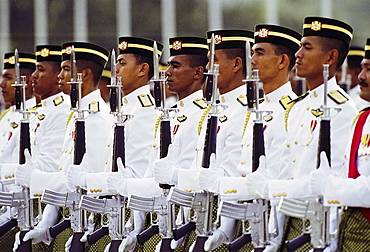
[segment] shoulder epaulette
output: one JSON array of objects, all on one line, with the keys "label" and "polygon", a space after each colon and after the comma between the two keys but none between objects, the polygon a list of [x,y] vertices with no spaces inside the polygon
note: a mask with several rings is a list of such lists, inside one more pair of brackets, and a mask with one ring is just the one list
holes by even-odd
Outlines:
[{"label": "shoulder epaulette", "polygon": [[333,90],[331,91],[327,94],[332,100],[338,104],[340,104],[344,103],[349,100],[345,95],[338,90]]},{"label": "shoulder epaulette", "polygon": [[263,103],[265,99],[263,98],[259,98],[259,104]]},{"label": "shoulder epaulette", "polygon": [[10,108],[7,109],[0,114],[0,122],[4,116],[10,111]]},{"label": "shoulder epaulette", "polygon": [[239,95],[237,99],[237,100],[241,105],[246,106],[248,105],[248,100],[246,95]]},{"label": "shoulder epaulette", "polygon": [[27,111],[34,111],[38,109],[40,107],[42,107],[42,104],[40,103],[31,108],[28,108]]},{"label": "shoulder epaulette", "polygon": [[16,122],[12,122],[11,121],[10,126],[15,129],[16,127],[17,129],[18,125]]},{"label": "shoulder epaulette", "polygon": [[57,106],[61,104],[62,102],[63,104],[64,98],[63,96],[59,96],[57,97],[53,100],[54,105]]},{"label": "shoulder epaulette", "polygon": [[285,109],[283,110],[286,110],[288,105],[290,101],[292,101],[291,97],[289,96],[285,96],[280,99],[279,100],[280,105]]},{"label": "shoulder epaulette", "polygon": [[193,103],[200,108],[203,109],[207,108],[207,104],[204,98],[198,98],[194,100]]},{"label": "shoulder epaulette", "polygon": [[37,117],[40,121],[41,120],[45,119],[45,114],[39,114],[41,115],[37,115]]},{"label": "shoulder epaulette", "polygon": [[137,96],[143,108],[144,107],[150,107],[154,105],[154,104],[151,98],[148,94],[141,94]]},{"label": "shoulder epaulette", "polygon": [[292,100],[289,102],[288,103],[285,110],[284,121],[285,130],[288,131],[288,120],[289,114],[291,110],[291,109],[294,105],[295,104],[299,101],[303,100],[306,96],[307,98],[308,92],[306,92],[306,93],[297,97],[296,99]]},{"label": "shoulder epaulette", "polygon": [[100,111],[99,101],[93,101],[88,105],[88,109],[93,112],[95,113]]}]

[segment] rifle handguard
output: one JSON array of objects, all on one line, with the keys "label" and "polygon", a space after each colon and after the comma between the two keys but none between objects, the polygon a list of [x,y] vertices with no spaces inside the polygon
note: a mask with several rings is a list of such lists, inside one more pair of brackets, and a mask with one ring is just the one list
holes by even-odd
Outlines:
[{"label": "rifle handguard", "polygon": [[56,238],[55,237],[66,229],[71,227],[71,221],[69,220],[65,220],[61,222],[53,226],[54,227],[49,227],[49,231],[52,238]]},{"label": "rifle handguard", "polygon": [[30,239],[25,242],[24,243],[23,239],[25,235],[28,231],[20,231],[19,237],[20,241],[20,243],[16,251],[19,252],[28,252],[32,251],[32,240]]},{"label": "rifle handguard", "polygon": [[173,203],[184,207],[190,207],[191,209],[194,196],[195,195],[191,192],[186,192],[179,189],[175,187],[172,187],[168,196],[168,200]]},{"label": "rifle handguard", "polygon": [[203,237],[205,236],[197,236],[194,247],[193,252],[205,252],[204,247],[204,245],[206,241],[208,238],[207,236]]},{"label": "rifle handguard", "polygon": [[18,222],[17,223],[17,219],[11,219],[5,223],[4,224],[0,226],[0,237],[1,237],[8,232],[8,231],[17,226]]},{"label": "rifle handguard", "polygon": [[303,201],[294,199],[290,199],[282,197],[277,208],[278,211],[288,216],[290,216],[303,219],[306,218],[307,208],[308,210],[309,202],[307,201]]},{"label": "rifle handguard", "polygon": [[249,234],[242,234],[241,236],[232,242],[228,245],[228,248],[230,252],[236,252],[240,249],[247,244],[251,242],[251,235]]},{"label": "rifle handguard", "polygon": [[79,207],[84,210],[90,212],[103,214],[106,202],[106,199],[100,199],[92,197],[86,195],[82,195]]},{"label": "rifle handguard", "polygon": [[151,227],[147,229],[141,233],[137,235],[137,240],[138,244],[142,245],[154,235],[159,233],[159,227],[157,226],[151,226]]},{"label": "rifle handguard", "polygon": [[180,239],[192,231],[194,231],[196,228],[196,223],[194,222],[189,222],[183,226],[173,231],[173,236],[176,241]]},{"label": "rifle handguard", "polygon": [[286,242],[286,246],[287,252],[291,252],[295,251],[301,247],[305,244],[310,242],[311,239],[310,234],[306,233],[308,234],[303,234],[297,237],[290,241],[288,241]]},{"label": "rifle handguard", "polygon": [[107,227],[102,227],[91,234],[87,236],[87,240],[89,245],[92,245],[98,241],[104,236],[109,234],[109,228]]},{"label": "rifle handguard", "polygon": [[153,197],[144,197],[136,195],[130,195],[128,199],[127,209],[128,208],[134,210],[146,212],[153,212],[154,201]]},{"label": "rifle handguard", "polygon": [[43,194],[41,198],[41,202],[43,203],[52,205],[57,206],[65,206],[68,194],[69,193],[62,192],[64,193],[56,192],[51,190],[45,189]]}]

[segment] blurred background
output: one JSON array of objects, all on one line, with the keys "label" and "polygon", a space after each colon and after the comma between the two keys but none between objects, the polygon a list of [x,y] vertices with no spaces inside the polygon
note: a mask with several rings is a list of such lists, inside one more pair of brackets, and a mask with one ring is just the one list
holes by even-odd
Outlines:
[{"label": "blurred background", "polygon": [[[212,29],[218,29],[239,28],[253,30],[255,25],[259,23],[268,23],[286,26],[301,32],[304,17],[316,15],[335,18],[350,23],[354,29],[354,45],[364,46],[367,37],[370,37],[370,27],[367,21],[370,10],[370,0],[364,0],[238,0],[0,0],[0,51],[1,55],[16,48],[22,51],[32,52],[36,44],[59,44],[69,41],[86,41],[99,44],[110,50],[117,47],[117,37],[129,35],[145,37],[155,39],[167,45],[168,38],[172,36],[190,35],[205,36],[206,31]],[[167,49],[162,60],[167,60]]]}]

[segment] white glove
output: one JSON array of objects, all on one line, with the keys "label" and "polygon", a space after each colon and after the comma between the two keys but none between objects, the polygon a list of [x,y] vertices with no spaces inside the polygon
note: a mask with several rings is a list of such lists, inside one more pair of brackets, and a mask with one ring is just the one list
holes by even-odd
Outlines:
[{"label": "white glove", "polygon": [[266,159],[264,155],[261,155],[259,159],[259,165],[258,169],[254,172],[250,174],[247,175],[247,190],[250,195],[255,197],[256,198],[260,198],[264,199],[268,198],[268,182],[270,178],[267,172],[266,163]]},{"label": "white glove", "polygon": [[224,172],[223,169],[217,168],[216,169],[216,165],[215,154],[212,154],[210,158],[210,167],[208,168],[200,168],[196,179],[198,185],[200,189],[205,190],[206,190],[218,193],[219,191],[220,186],[220,182],[224,176]]},{"label": "white glove", "polygon": [[[215,231],[214,229],[213,235],[209,236],[204,245],[204,249],[205,251],[209,251],[214,249],[218,247],[227,241],[227,237],[225,233],[221,230],[220,229],[216,229]],[[189,251],[193,251],[195,244],[195,242],[190,246]]]},{"label": "white glove", "polygon": [[171,242],[170,247],[172,247],[170,248],[174,250],[178,248],[184,243],[185,237],[184,235],[183,237],[178,240],[172,239]]},{"label": "white glove", "polygon": [[15,173],[16,178],[15,179],[15,183],[22,186],[30,187],[31,176],[32,172],[34,169],[33,165],[32,158],[28,149],[25,149],[24,153],[25,157],[25,164],[21,165],[16,168]]},{"label": "white glove", "polygon": [[119,247],[118,251],[121,252],[126,251],[130,251],[134,250],[137,242],[137,236],[141,231],[143,227],[144,224],[145,212],[133,211],[130,213],[133,214],[134,218],[134,230],[131,231],[122,241]]},{"label": "white glove", "polygon": [[86,178],[88,171],[89,173],[88,166],[88,155],[89,154],[85,153],[80,165],[71,165],[67,171],[67,180],[68,184],[72,187],[80,187],[85,188],[87,187],[86,182]]},{"label": "white glove", "polygon": [[[32,244],[34,244],[38,243],[47,239],[48,235],[48,228],[45,228],[36,226],[35,228],[26,233],[23,239],[23,242],[25,242],[31,239],[32,239]],[[21,231],[17,232],[15,236],[15,240],[13,248],[13,251],[16,251],[21,243],[20,238],[20,232]]]},{"label": "white glove", "polygon": [[107,190],[112,193],[117,194],[119,190],[118,189],[119,187],[122,183],[122,179],[132,178],[130,171],[123,166],[122,159],[118,157],[117,162],[118,168],[118,172],[110,172],[107,178]]},{"label": "white glove", "polygon": [[314,195],[318,196],[319,195],[323,195],[326,181],[331,172],[330,173],[330,168],[328,160],[326,154],[322,151],[320,154],[320,160],[321,160],[319,168],[315,170],[311,171],[310,176],[309,182],[309,186],[310,192]]},{"label": "white glove", "polygon": [[[83,242],[87,242],[87,236],[93,233],[94,231],[94,227],[95,227],[93,219],[93,215],[92,214],[88,220],[88,227],[84,234],[80,239],[80,242],[85,243]],[[72,244],[73,234],[67,241],[65,244],[65,251],[68,252],[69,252]]]},{"label": "white glove", "polygon": [[158,183],[163,184],[176,184],[178,180],[178,169],[179,169],[174,160],[170,158],[163,158],[161,159],[157,159],[154,163],[153,173],[155,181]]}]

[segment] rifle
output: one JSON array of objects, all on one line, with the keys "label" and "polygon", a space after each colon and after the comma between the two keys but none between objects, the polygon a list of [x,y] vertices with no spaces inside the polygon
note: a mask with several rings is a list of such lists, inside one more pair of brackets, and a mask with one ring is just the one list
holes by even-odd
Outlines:
[{"label": "rifle", "polygon": [[[122,241],[126,230],[122,227],[122,223],[124,223],[125,209],[125,197],[117,194],[110,199],[96,199],[86,196],[83,197],[80,204],[81,209],[95,213],[98,213],[103,215],[107,215],[109,220],[108,223],[104,221],[102,216],[102,228],[87,236],[89,245],[92,245],[105,235],[109,234],[111,238],[111,242],[110,251],[118,251],[118,248]],[[114,133],[114,139],[112,163],[112,172],[118,172],[117,161],[120,157],[125,167],[125,126],[127,121],[131,119],[134,115],[122,113],[121,109],[122,91],[122,77],[116,77],[116,60],[115,51],[113,48],[111,58],[111,85],[107,86],[111,88],[110,97],[110,104],[111,112],[116,118]],[[112,209],[108,209],[109,205]],[[97,202],[101,202],[98,205]]]},{"label": "rifle", "polygon": [[[128,207],[133,210],[149,212],[151,213],[151,227],[137,235],[137,240],[140,245],[142,245],[154,235],[160,233],[162,240],[160,251],[167,252],[172,252],[170,245],[172,234],[173,221],[175,218],[175,213],[174,206],[167,201],[167,196],[172,185],[164,184],[159,184],[159,187],[162,188],[162,194],[157,197],[155,196],[151,198],[132,195],[129,196]],[[166,82],[165,71],[160,71],[160,77],[158,76],[159,70],[158,68],[159,64],[157,44],[158,43],[154,42],[153,49],[153,57],[154,75],[151,81],[154,88],[154,92],[155,108],[161,112],[160,119],[160,158],[166,157],[168,153],[168,149],[171,142],[170,112],[176,112],[178,109],[168,108],[165,107],[165,88]],[[157,219],[155,219],[153,213],[157,213]]]},{"label": "rifle", "polygon": [[[243,204],[224,202],[223,201],[219,209],[219,216],[222,216],[238,220],[242,220],[242,228],[243,232],[242,236],[229,244],[228,247],[231,252],[237,251],[247,243],[252,242],[255,251],[263,251],[269,238],[268,227],[268,202],[264,199],[254,199],[253,202],[248,202]],[[252,70],[249,68],[251,60],[250,55],[250,45],[248,41],[246,43],[246,78],[247,90],[248,108],[257,115],[254,122],[253,129],[252,172],[254,172],[258,169],[260,156],[265,155],[263,127],[262,113],[266,112],[259,109],[259,92],[258,85],[259,79],[258,74],[258,70]],[[249,221],[251,228],[246,230],[244,221]],[[272,112],[266,111],[269,115]]]},{"label": "rifle", "polygon": [[[87,194],[82,188],[78,188],[73,192],[63,193],[65,201],[57,203],[60,205],[54,204],[55,205],[70,209],[70,216],[64,215],[64,221],[54,226],[49,229],[51,236],[54,237],[65,229],[70,226],[72,228],[73,232],[71,247],[71,251],[82,251],[86,247],[84,243],[80,242],[81,237],[83,236],[86,229],[86,213],[78,207],[82,195]],[[77,73],[77,79],[75,78],[77,69],[74,46],[72,46],[71,57],[71,66],[72,76],[70,84],[71,86],[71,104],[72,110],[76,110],[76,102],[77,104],[77,116],[75,124],[74,152],[73,163],[75,165],[79,165],[86,151],[86,145],[84,112],[86,111],[81,108],[82,84],[82,73]],[[45,203],[49,203],[51,198],[61,194],[50,190],[45,190],[42,201]],[[75,89],[78,84],[78,95]],[[76,100],[76,95],[79,98]],[[87,112],[91,113],[88,109]]]},{"label": "rifle", "polygon": [[[292,251],[302,246],[308,242],[312,243],[315,252],[322,251],[324,250],[328,242],[329,237],[328,230],[329,208],[323,206],[323,200],[321,195],[317,198],[304,203],[291,199],[281,198],[278,208],[279,211],[289,216],[298,218],[307,219],[310,221],[310,228],[306,229],[303,222],[303,234],[288,242],[286,244],[288,251]],[[323,67],[324,89],[324,102],[320,109],[324,112],[321,116],[320,127],[318,150],[318,154],[316,168],[320,168],[320,153],[325,152],[329,165],[331,164],[331,154],[330,147],[331,149],[330,128],[330,112],[331,108],[327,106],[327,91],[329,71],[329,65],[324,63]],[[339,112],[340,108],[333,108]],[[293,206],[292,203],[298,204]]]},{"label": "rifle", "polygon": [[[32,251],[32,241],[23,242],[24,235],[33,228],[42,218],[41,205],[40,201],[38,201],[39,215],[34,218],[33,200],[30,196],[29,188],[23,186],[20,192],[0,192],[0,205],[12,207],[17,207],[17,217],[11,215],[11,219],[2,226],[1,235],[5,234],[9,230],[18,225],[21,231],[19,236],[20,240],[20,244],[17,249],[17,251]],[[25,76],[20,76],[19,61],[19,54],[17,48],[15,51],[15,73],[16,77],[14,87],[15,85],[15,91],[16,109],[24,116],[21,120],[20,135],[19,164],[25,164],[25,150],[31,151],[29,121],[29,114],[37,112],[27,111],[25,106],[26,98],[26,83]]]}]

